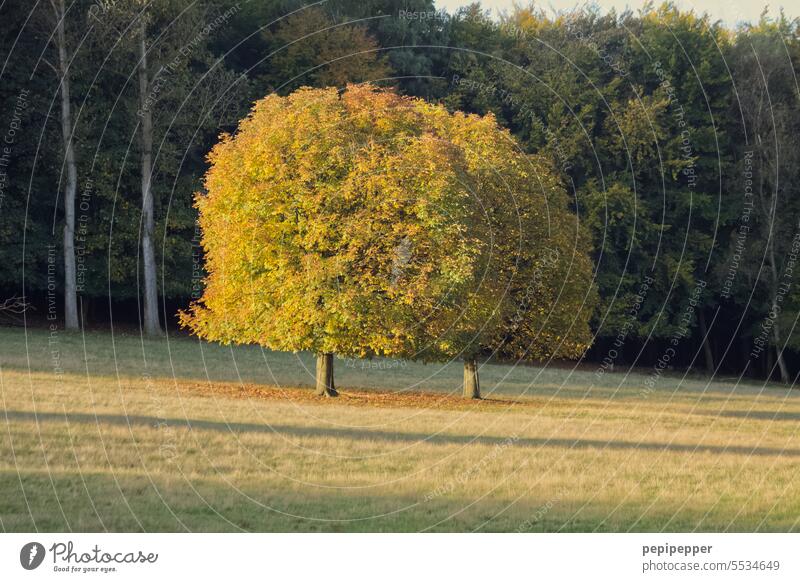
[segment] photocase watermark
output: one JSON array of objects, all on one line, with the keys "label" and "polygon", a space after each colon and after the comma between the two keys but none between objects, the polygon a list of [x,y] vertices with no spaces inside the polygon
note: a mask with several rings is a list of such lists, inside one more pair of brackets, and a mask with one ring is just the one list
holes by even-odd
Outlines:
[{"label": "photocase watermark", "polygon": [[582,45],[590,49],[599,57],[602,62],[618,75],[623,78],[627,76],[628,72],[620,58],[610,54],[606,48],[598,43],[593,37],[593,35],[585,36],[582,31],[570,29],[569,34]]},{"label": "photocase watermark", "polygon": [[444,21],[450,18],[446,11],[442,10],[434,10],[424,11],[400,9],[398,12],[398,18],[403,20],[424,21],[440,20]]},{"label": "photocase watermark", "polygon": [[154,552],[145,552],[141,550],[127,551],[105,550],[96,544],[87,550],[78,550],[72,541],[54,543],[47,551],[41,543],[35,542],[29,542],[22,547],[20,553],[20,564],[26,570],[33,570],[41,566],[49,553],[52,560],[52,571],[56,572],[77,574],[100,573],[112,573],[120,571],[124,566],[136,566],[154,564],[159,560],[159,554]]},{"label": "photocase watermark", "polygon": [[[491,451],[467,469],[460,472],[454,477],[425,495],[423,502],[426,503],[435,499],[453,492],[458,485],[462,485],[475,477],[479,474],[493,461],[503,454],[521,438],[516,433],[507,438],[501,443],[495,444]],[[519,466],[526,466],[528,461],[526,460]]]},{"label": "photocase watermark", "polygon": [[494,83],[487,83],[467,78],[454,74],[451,80],[451,85],[462,87],[469,91],[485,95],[490,95],[500,100],[501,105],[511,108],[516,108],[521,119],[529,119],[533,126],[537,128],[542,132],[547,146],[553,154],[563,173],[568,173],[573,166],[569,156],[561,144],[557,135],[542,119],[533,109],[529,103],[520,99],[508,89],[499,87]]},{"label": "photocase watermark", "polygon": [[158,70],[151,81],[147,96],[143,100],[142,107],[136,112],[140,118],[147,112],[152,111],[153,106],[157,103],[163,90],[170,82],[173,74],[183,69],[187,61],[192,54],[210,35],[223,26],[240,10],[240,4],[236,4],[205,25],[191,40],[180,48],[177,55],[169,62]]},{"label": "photocase watermark", "polygon": [[48,331],[47,347],[50,365],[56,380],[56,395],[59,401],[65,396],[64,389],[64,374],[59,327],[58,300],[57,291],[60,285],[57,270],[58,250],[55,244],[49,244],[47,248],[46,271],[46,316]]},{"label": "photocase watermark", "polygon": [[536,267],[531,274],[529,282],[521,298],[518,306],[510,320],[508,327],[512,335],[518,330],[530,308],[533,302],[536,293],[537,287],[545,271],[554,267],[558,264],[560,256],[558,249],[554,248],[546,248],[542,260]]},{"label": "photocase watermark", "polygon": [[655,386],[661,378],[664,370],[671,368],[671,361],[676,357],[677,353],[676,349],[684,338],[689,334],[689,330],[694,317],[695,312],[702,296],[703,291],[707,285],[706,281],[698,279],[696,283],[687,305],[684,309],[679,320],[678,328],[669,339],[669,346],[661,355],[657,360],[652,371],[644,383],[645,387],[638,393],[642,397],[647,397],[655,390]]},{"label": "photocase watermark", "polygon": [[88,7],[88,15],[96,19],[101,15],[109,12],[117,4],[118,0],[96,0]]},{"label": "photocase watermark", "polygon": [[345,361],[345,367],[347,368],[365,370],[382,370],[403,369],[408,366],[408,362],[401,359],[365,359],[347,358]]},{"label": "photocase watermark", "polygon": [[202,297],[203,289],[203,265],[202,260],[203,256],[203,252],[201,244],[202,238],[202,231],[199,222],[196,221],[195,224],[193,236],[191,240],[191,244],[192,252],[191,257],[192,263],[191,286],[191,300],[196,301]]},{"label": "photocase watermark", "polygon": [[405,237],[395,246],[392,262],[390,278],[390,284],[393,288],[398,284],[411,259],[412,253],[412,242],[410,238]]},{"label": "photocase watermark", "polygon": [[420,22],[452,22],[457,21],[461,23],[475,23],[485,26],[510,38],[523,39],[527,38],[527,32],[521,27],[509,21],[498,21],[492,18],[487,14],[480,11],[457,15],[447,13],[446,10],[431,10],[425,11],[400,9],[397,15],[398,19]]},{"label": "photocase watermark", "polygon": [[86,262],[88,230],[90,203],[94,190],[94,182],[90,177],[85,181],[78,200],[78,220],[75,235],[76,282],[76,292],[83,293],[85,289],[86,271],[87,271]]},{"label": "photocase watermark", "polygon": [[646,275],[643,280],[637,293],[634,298],[633,304],[628,311],[623,324],[614,340],[613,347],[608,350],[595,373],[595,377],[599,379],[603,376],[606,371],[613,371],[614,364],[619,355],[619,352],[624,345],[630,332],[638,320],[638,316],[645,299],[655,279]]},{"label": "photocase watermark", "polygon": [[172,462],[177,456],[177,437],[175,428],[170,425],[164,413],[165,408],[159,391],[155,386],[153,376],[147,369],[142,373],[141,378],[145,385],[145,388],[148,393],[157,419],[153,427],[158,430],[160,440],[159,449],[160,456],[167,462]]},{"label": "photocase watermark", "polygon": [[29,542],[22,547],[20,553],[20,565],[26,570],[33,570],[39,567],[45,558],[46,552],[44,546],[37,542]]},{"label": "photocase watermark", "polygon": [[678,127],[681,131],[680,136],[680,145],[679,149],[684,163],[681,173],[686,177],[687,182],[687,186],[691,191],[696,187],[698,178],[696,170],[695,160],[696,158],[691,138],[691,133],[687,124],[684,109],[678,98],[675,86],[671,82],[667,74],[660,61],[655,61],[653,64],[654,71],[660,82],[660,86],[665,92],[667,96],[669,105],[673,111],[673,115]]},{"label": "photocase watermark", "polygon": [[10,165],[14,145],[16,142],[18,133],[22,128],[22,115],[29,105],[28,98],[31,92],[23,87],[17,95],[12,111],[11,119],[0,144],[0,209],[2,207],[6,194],[9,183],[9,179],[6,168]]},{"label": "photocase watermark", "polygon": [[565,493],[565,489],[560,489],[554,496],[549,499],[537,509],[533,516],[525,520],[516,528],[515,533],[524,533],[529,531],[547,515],[551,510],[563,497]]},{"label": "photocase watermark", "polygon": [[730,298],[734,281],[740,267],[742,256],[745,252],[746,242],[752,229],[750,225],[750,221],[754,208],[753,177],[753,168],[754,150],[744,152],[743,185],[743,206],[736,231],[733,251],[726,275],[722,285],[720,295],[726,299]]}]

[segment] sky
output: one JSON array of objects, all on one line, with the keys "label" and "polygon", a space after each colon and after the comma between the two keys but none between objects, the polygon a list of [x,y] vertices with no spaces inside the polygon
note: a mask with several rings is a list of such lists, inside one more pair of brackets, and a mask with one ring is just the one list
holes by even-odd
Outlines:
[{"label": "sky", "polygon": [[[777,14],[780,7],[783,7],[787,16],[792,18],[800,16],[800,0],[787,0],[775,2],[752,0],[678,0],[674,3],[681,9],[693,8],[698,13],[707,12],[714,18],[722,21],[729,26],[733,26],[741,21],[757,21],[765,5],[769,5],[771,14]],[[619,12],[629,7],[635,11],[644,5],[644,0],[599,0],[592,2],[605,11],[613,7]],[[567,0],[540,0],[535,4],[543,9],[567,10],[587,4],[585,1]],[[508,10],[512,8],[514,0],[482,0],[481,4],[486,8],[498,10]],[[451,11],[456,8],[470,4],[474,0],[436,0],[436,6]],[[524,0],[518,3],[526,5],[528,0]]]}]

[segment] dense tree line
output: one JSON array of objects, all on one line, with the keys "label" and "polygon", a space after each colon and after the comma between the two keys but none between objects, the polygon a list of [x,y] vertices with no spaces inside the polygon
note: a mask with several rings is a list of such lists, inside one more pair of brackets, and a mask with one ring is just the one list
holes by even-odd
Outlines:
[{"label": "dense tree line", "polygon": [[[548,156],[591,238],[600,300],[591,320],[596,342],[585,358],[600,374],[626,365],[650,366],[655,376],[670,368],[691,367],[793,381],[798,369],[800,294],[800,205],[798,24],[780,15],[732,30],[709,18],[664,5],[636,12],[602,14],[587,10],[554,16],[526,7],[494,20],[478,4],[446,15],[429,0],[332,0],[308,6],[293,2],[237,3],[232,0],[201,0],[190,4],[168,0],[55,0],[31,6],[6,2],[1,8],[0,130],[0,300],[23,296],[36,308],[24,315],[75,327],[80,319],[98,325],[114,320],[139,321],[150,334],[175,328],[175,312],[197,297],[203,268],[192,200],[207,166],[205,157],[220,133],[232,131],[254,101],[272,92],[285,95],[302,86],[342,86],[349,82],[375,81],[456,110],[493,115],[531,152]],[[19,321],[17,312],[4,315],[6,321]]]}]

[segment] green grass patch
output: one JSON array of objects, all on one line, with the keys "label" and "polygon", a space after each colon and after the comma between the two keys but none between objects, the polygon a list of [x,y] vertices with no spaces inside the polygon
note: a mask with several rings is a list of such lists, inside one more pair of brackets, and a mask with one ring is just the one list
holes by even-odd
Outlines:
[{"label": "green grass patch", "polygon": [[[282,397],[312,384],[313,358],[307,354],[282,354],[251,347],[223,347],[183,336],[142,340],[139,336],[98,332],[83,334],[0,328],[0,525],[4,531],[785,531],[797,529],[800,512],[800,438],[800,400],[791,389],[664,376],[653,392],[642,392],[646,376],[640,373],[595,375],[591,370],[550,367],[487,365],[481,370],[483,389],[496,402],[462,408],[429,406],[426,398],[382,406]],[[377,391],[458,395],[461,370],[459,364],[429,365],[389,360],[336,360],[337,385],[367,399]],[[271,396],[262,399],[236,393],[245,386]]]}]

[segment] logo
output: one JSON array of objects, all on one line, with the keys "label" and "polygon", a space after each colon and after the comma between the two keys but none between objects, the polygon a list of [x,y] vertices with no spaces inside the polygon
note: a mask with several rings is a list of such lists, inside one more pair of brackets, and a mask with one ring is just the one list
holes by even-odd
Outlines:
[{"label": "logo", "polygon": [[45,555],[45,549],[43,545],[37,542],[30,542],[23,546],[20,552],[20,562],[23,568],[27,570],[33,570],[40,566],[44,559]]}]

